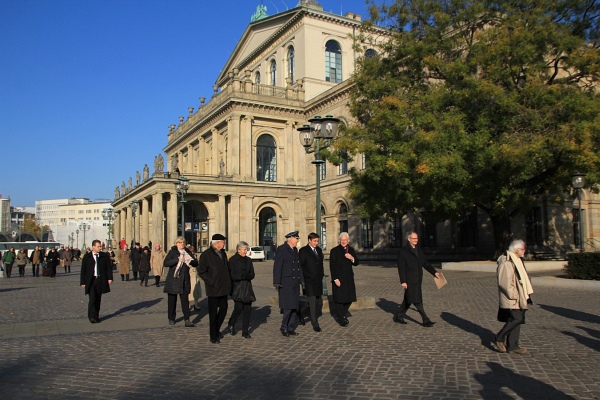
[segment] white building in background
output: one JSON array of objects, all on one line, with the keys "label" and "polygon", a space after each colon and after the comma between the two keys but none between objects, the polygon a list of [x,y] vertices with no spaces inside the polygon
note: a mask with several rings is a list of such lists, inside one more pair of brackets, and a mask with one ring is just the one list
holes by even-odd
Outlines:
[{"label": "white building in background", "polygon": [[91,247],[92,240],[97,239],[107,243],[108,235],[109,221],[105,221],[102,216],[102,210],[108,208],[112,208],[109,200],[91,201],[86,198],[72,198],[68,199],[48,200],[36,201],[36,220],[40,226],[48,226],[52,232],[52,236],[54,240],[66,246],[81,248],[86,247]]},{"label": "white building in background", "polygon": [[10,198],[3,198],[0,194],[0,232],[6,233],[10,233],[11,220],[10,207]]}]

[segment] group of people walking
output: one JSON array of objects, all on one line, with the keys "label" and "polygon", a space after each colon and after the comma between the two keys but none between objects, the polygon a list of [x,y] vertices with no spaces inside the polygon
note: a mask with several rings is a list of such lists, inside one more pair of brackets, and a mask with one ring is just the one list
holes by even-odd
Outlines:
[{"label": "group of people walking", "polygon": [[[184,237],[178,237],[168,253],[164,253],[158,243],[151,254],[147,246],[139,255],[140,284],[147,283],[147,273],[153,269],[157,287],[164,268],[168,269],[163,291],[168,295],[167,317],[170,325],[175,325],[177,301],[179,297],[185,327],[196,327],[191,320],[190,295],[199,288],[199,279],[204,280],[208,302],[210,343],[219,344],[224,335],[221,329],[228,312],[228,295],[234,300],[234,309],[228,321],[225,333],[235,335],[237,319],[242,315],[242,336],[249,339],[252,303],[256,300],[251,281],[256,277],[252,261],[247,255],[249,244],[241,240],[236,246],[236,252],[229,260],[224,249],[226,237],[217,233],[212,237],[211,246],[197,258],[192,248],[187,247]],[[279,305],[282,315],[280,331],[284,337],[297,336],[296,327],[304,320],[300,306],[301,289],[307,298],[311,324],[314,332],[322,332],[318,319],[322,314],[323,298],[324,258],[317,233],[309,233],[307,245],[298,250],[299,234],[295,231],[287,234],[285,244],[278,247],[273,266],[273,284],[279,294]],[[514,240],[507,252],[499,258],[497,272],[499,300],[498,320],[506,323],[494,339],[499,352],[528,353],[519,344],[520,326],[525,320],[525,315],[533,290],[522,259],[525,253],[525,243],[521,240]],[[422,290],[423,269],[439,280],[442,276],[430,265],[418,243],[417,232],[407,234],[407,242],[398,255],[397,268],[404,295],[403,301],[394,315],[393,321],[402,325],[407,324],[405,317],[410,305],[414,305],[421,317],[423,327],[430,328],[435,324],[424,311]],[[349,234],[344,232],[339,235],[339,245],[330,250],[330,273],[332,288],[331,314],[340,326],[348,327],[349,306],[357,300],[353,267],[360,264],[355,249],[349,245]],[[89,295],[88,316],[92,323],[100,322],[99,315],[101,295],[110,291],[112,276],[111,257],[109,253],[100,253],[100,241],[93,241],[92,251],[84,256],[81,273],[81,284]],[[126,244],[119,254],[119,270],[122,280],[129,280],[129,271],[122,268],[136,258],[130,255]]]},{"label": "group of people walking", "polygon": [[52,246],[48,251],[40,246],[36,246],[29,256],[27,248],[21,248],[16,253],[14,247],[11,247],[2,254],[2,261],[4,272],[6,278],[11,278],[13,266],[16,264],[18,269],[19,277],[25,277],[27,264],[31,263],[31,272],[33,277],[40,277],[40,265],[44,274],[52,278],[56,277],[57,268],[60,264],[64,269],[64,273],[70,273],[72,264],[74,257],[74,252],[68,247],[61,246],[59,250]]}]

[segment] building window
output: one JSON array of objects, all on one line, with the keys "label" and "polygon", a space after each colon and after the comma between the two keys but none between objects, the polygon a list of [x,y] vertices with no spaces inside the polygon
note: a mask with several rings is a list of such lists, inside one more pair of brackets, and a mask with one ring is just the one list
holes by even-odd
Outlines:
[{"label": "building window", "polygon": [[326,81],[337,83],[342,83],[342,58],[340,45],[334,40],[331,40],[326,43],[326,58],[325,62],[326,68]]},{"label": "building window", "polygon": [[270,207],[265,207],[260,211],[259,216],[259,238],[260,246],[265,246],[262,248],[266,251],[270,251],[272,247],[274,251],[274,245],[277,239],[277,216],[274,210]]},{"label": "building window", "polygon": [[293,46],[288,47],[287,63],[288,61],[288,77],[291,78],[291,81],[293,84],[294,80],[294,70],[295,66],[294,63],[294,59],[295,55]]},{"label": "building window", "polygon": [[535,207],[527,213],[526,218],[526,240],[527,246],[543,246],[542,225],[542,212],[541,207]]},{"label": "building window", "polygon": [[436,228],[437,222],[427,216],[427,214],[423,214],[425,215],[421,215],[419,222],[420,222],[420,232],[419,244],[423,247],[435,247],[437,242],[437,235]]},{"label": "building window", "polygon": [[402,217],[400,216],[395,216],[391,221],[389,237],[389,243],[390,247],[395,248],[402,247],[403,243],[402,232],[402,223],[401,225]]},{"label": "building window", "polygon": [[339,228],[339,233],[346,232],[348,232],[348,210],[346,204],[342,203],[339,208],[338,216]]},{"label": "building window", "polygon": [[276,66],[276,62],[275,60],[271,60],[270,67],[270,81],[272,86],[276,86],[276,81],[277,83],[276,76],[276,70],[277,70]]},{"label": "building window", "polygon": [[339,166],[338,173],[338,175],[344,175],[348,173],[348,164],[347,160],[343,159]]},{"label": "building window", "polygon": [[259,71],[256,71],[255,76],[255,84],[260,84],[261,82],[261,75]]},{"label": "building window", "polygon": [[477,209],[476,208],[465,212],[462,217],[459,223],[459,245],[462,247],[470,247],[478,245],[478,237],[477,214]]},{"label": "building window", "polygon": [[277,165],[276,160],[276,148],[275,141],[271,135],[265,134],[259,137],[256,148],[257,150],[257,180],[259,181],[276,182],[276,169]]},{"label": "building window", "polygon": [[372,222],[366,218],[361,219],[361,247],[365,249],[368,248],[373,248],[373,237]]},{"label": "building window", "polygon": [[379,54],[373,49],[367,49],[365,52],[365,58],[372,58],[377,56]]}]

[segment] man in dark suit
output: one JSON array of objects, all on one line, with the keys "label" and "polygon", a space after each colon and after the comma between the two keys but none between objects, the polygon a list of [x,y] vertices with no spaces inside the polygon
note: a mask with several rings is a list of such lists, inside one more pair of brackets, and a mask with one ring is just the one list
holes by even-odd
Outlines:
[{"label": "man in dark suit", "polygon": [[434,276],[439,279],[440,275],[426,260],[425,256],[421,248],[417,247],[418,241],[418,235],[414,232],[410,232],[407,236],[407,243],[400,251],[398,257],[398,270],[402,287],[405,289],[403,302],[400,306],[393,320],[398,323],[403,324],[407,324],[404,319],[406,312],[413,303],[422,317],[424,327],[432,327],[434,324],[425,313],[422,302],[422,293],[423,269],[425,269]]},{"label": "man in dark suit", "polygon": [[273,269],[273,283],[279,294],[279,306],[283,311],[283,316],[280,330],[283,336],[287,337],[298,335],[295,331],[298,324],[298,318],[297,311],[299,308],[300,285],[304,285],[304,279],[299,259],[298,251],[296,247],[299,240],[298,231],[288,233],[285,237],[286,239],[286,244],[279,246],[276,252]]},{"label": "man in dark suit", "polygon": [[324,276],[324,258],[322,250],[319,246],[319,237],[315,232],[308,234],[308,244],[299,250],[299,258],[305,282],[305,294],[308,299],[310,313],[311,323],[315,332],[322,332],[318,322],[318,316],[321,315],[323,302],[322,298],[323,292],[323,285],[322,281]]},{"label": "man in dark suit", "polygon": [[97,323],[101,322],[99,316],[102,294],[110,292],[110,285],[113,280],[112,268],[109,256],[105,253],[101,252],[101,243],[99,239],[92,242],[92,251],[85,254],[82,261],[81,270],[80,285],[85,288],[85,294],[89,295],[88,310],[88,317],[91,323]]}]

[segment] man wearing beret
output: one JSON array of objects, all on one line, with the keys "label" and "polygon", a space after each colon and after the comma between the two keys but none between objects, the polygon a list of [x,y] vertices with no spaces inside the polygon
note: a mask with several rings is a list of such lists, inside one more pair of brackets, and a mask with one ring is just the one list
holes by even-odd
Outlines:
[{"label": "man wearing beret", "polygon": [[285,237],[287,239],[285,244],[278,247],[276,252],[273,269],[273,283],[279,294],[279,306],[283,313],[282,323],[280,328],[282,335],[286,337],[298,335],[295,331],[298,324],[298,318],[297,311],[299,308],[300,285],[304,286],[304,278],[300,263],[298,251],[296,247],[299,240],[298,231],[288,233]]},{"label": "man wearing beret", "polygon": [[224,248],[226,237],[221,234],[216,234],[212,236],[211,247],[201,254],[198,269],[198,274],[205,283],[206,293],[208,300],[208,304],[210,331],[210,341],[215,344],[219,343],[223,336],[220,330],[226,316],[228,308],[227,297],[231,289],[231,280],[227,256]]}]

